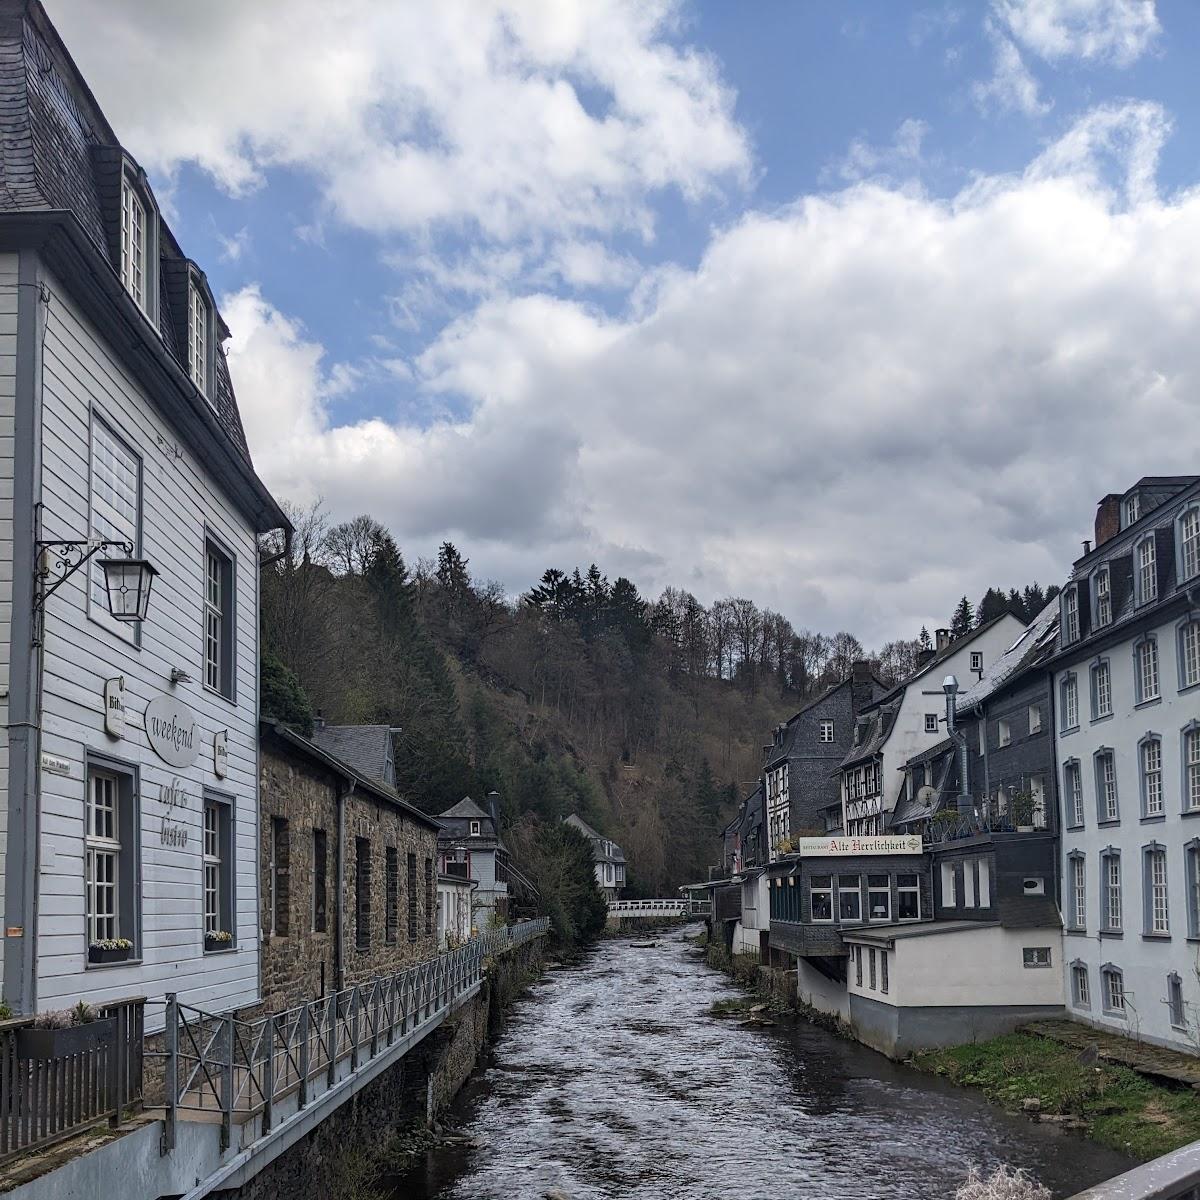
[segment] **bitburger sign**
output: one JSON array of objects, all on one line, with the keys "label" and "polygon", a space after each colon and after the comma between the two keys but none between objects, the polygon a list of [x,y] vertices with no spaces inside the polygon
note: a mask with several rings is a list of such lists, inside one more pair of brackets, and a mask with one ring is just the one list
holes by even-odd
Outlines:
[{"label": "bitburger sign", "polygon": [[145,713],[145,731],[151,747],[159,757],[172,766],[182,768],[190,767],[196,760],[199,752],[195,715],[188,707],[171,696],[163,694],[157,697],[148,704]]}]

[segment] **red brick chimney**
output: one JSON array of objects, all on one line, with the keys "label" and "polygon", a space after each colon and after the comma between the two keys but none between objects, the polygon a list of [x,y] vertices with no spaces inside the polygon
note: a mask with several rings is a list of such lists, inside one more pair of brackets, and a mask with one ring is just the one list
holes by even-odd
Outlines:
[{"label": "red brick chimney", "polygon": [[1120,532],[1120,516],[1121,494],[1108,494],[1099,502],[1095,519],[1095,532],[1094,545],[1096,549]]}]

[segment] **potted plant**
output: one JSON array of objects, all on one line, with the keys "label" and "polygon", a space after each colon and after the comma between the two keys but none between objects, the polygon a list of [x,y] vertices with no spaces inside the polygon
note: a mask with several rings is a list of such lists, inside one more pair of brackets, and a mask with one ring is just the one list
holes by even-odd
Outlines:
[{"label": "potted plant", "polygon": [[231,932],[223,930],[211,930],[205,932],[204,940],[205,950],[216,950],[232,948],[233,936]]},{"label": "potted plant", "polygon": [[30,1025],[17,1031],[16,1050],[18,1059],[51,1059],[80,1053],[94,1049],[112,1040],[115,1033],[115,1019],[101,1017],[97,1009],[81,1000],[75,1007],[44,1012],[35,1017]]},{"label": "potted plant", "polygon": [[109,938],[90,942],[88,949],[88,959],[90,963],[109,963],[125,961],[129,958],[133,948],[133,942],[126,938]]},{"label": "potted plant", "polygon": [[1031,790],[1015,790],[1011,796],[1012,819],[1017,832],[1034,832],[1035,798]]}]

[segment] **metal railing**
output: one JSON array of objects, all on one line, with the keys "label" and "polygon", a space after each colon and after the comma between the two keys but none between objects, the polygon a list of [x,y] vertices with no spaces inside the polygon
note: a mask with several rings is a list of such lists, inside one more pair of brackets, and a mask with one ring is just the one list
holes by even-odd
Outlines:
[{"label": "metal railing", "polygon": [[139,997],[97,1006],[97,1022],[55,1031],[35,1029],[33,1016],[0,1021],[0,1162],[62,1140],[107,1118],[112,1127],[119,1124],[126,1110],[141,1106],[143,1091],[143,1033],[144,999]]},{"label": "metal railing", "polygon": [[996,833],[1020,833],[1030,829],[1038,833],[1048,832],[1049,822],[1044,808],[1035,809],[1027,826],[1015,824],[1012,815],[989,804],[974,812],[958,814],[954,813],[940,813],[928,823],[923,835],[925,845],[938,844]]},{"label": "metal railing", "polygon": [[664,898],[660,899],[609,901],[608,908],[610,915],[678,915],[707,914],[710,908],[709,900],[697,900]]},{"label": "metal railing", "polygon": [[1195,1142],[1111,1179],[1075,1196],[1071,1200],[1200,1200],[1200,1142]]},{"label": "metal railing", "polygon": [[550,921],[544,917],[503,928],[486,930],[463,946],[390,976],[377,978],[275,1014],[244,1022],[229,1014],[214,1014],[180,1002],[174,992],[166,995],[165,1064],[166,1115],[161,1150],[165,1154],[174,1148],[177,1121],[189,1112],[220,1116],[222,1150],[230,1146],[233,1122],[261,1116],[260,1136],[269,1132],[275,1121],[275,1108],[283,1098],[297,1092],[296,1116],[318,1092],[334,1086],[343,1063],[352,1075],[392,1045],[438,1019],[452,1002],[480,982],[488,957],[547,933]]}]

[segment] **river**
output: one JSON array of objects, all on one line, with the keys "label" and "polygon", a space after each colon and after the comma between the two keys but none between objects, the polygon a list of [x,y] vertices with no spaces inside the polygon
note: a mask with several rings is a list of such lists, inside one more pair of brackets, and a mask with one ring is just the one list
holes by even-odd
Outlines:
[{"label": "river", "polygon": [[657,948],[636,948],[627,941],[606,941],[579,967],[550,973],[517,1003],[488,1060],[447,1117],[476,1143],[468,1148],[442,1147],[400,1182],[395,1200],[538,1200],[554,1190],[573,1200],[784,1200],[947,1200],[973,1163],[985,1169],[1003,1163],[1027,1168],[1060,1198],[1128,1169],[1128,1160],[1068,1133],[1005,1114],[974,1095],[799,1021],[754,1029],[706,1015],[714,1000],[741,994],[701,960],[679,931],[659,936]]}]

